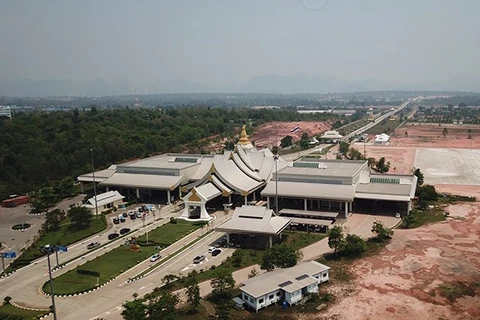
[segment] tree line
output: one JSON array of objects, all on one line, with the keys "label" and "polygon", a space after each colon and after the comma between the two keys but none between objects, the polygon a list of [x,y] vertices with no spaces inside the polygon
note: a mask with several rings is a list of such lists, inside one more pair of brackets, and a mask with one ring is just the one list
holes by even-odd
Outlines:
[{"label": "tree line", "polygon": [[19,113],[12,119],[0,118],[0,199],[4,199],[10,194],[21,194],[49,186],[68,177],[75,178],[79,175],[91,171],[91,148],[94,155],[95,169],[105,168],[112,164],[165,152],[209,152],[206,148],[210,137],[232,137],[239,134],[241,124],[248,124],[247,132],[252,132],[256,126],[269,121],[322,121],[336,116],[327,114],[305,115],[292,110],[238,108],[234,109],[203,107],[165,108],[159,109],[101,109],[91,105],[89,110],[83,111],[78,110],[49,112]]}]

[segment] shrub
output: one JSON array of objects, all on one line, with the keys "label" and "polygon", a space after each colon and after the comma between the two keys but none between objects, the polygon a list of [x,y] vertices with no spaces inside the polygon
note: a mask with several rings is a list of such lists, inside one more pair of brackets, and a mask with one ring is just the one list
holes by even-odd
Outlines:
[{"label": "shrub", "polygon": [[7,305],[5,304],[10,304],[10,302],[12,298],[10,296],[6,296],[4,299],[4,304]]},{"label": "shrub", "polygon": [[87,270],[80,269],[76,269],[78,270],[76,271],[78,274],[94,276],[98,277],[101,274],[97,271]]}]

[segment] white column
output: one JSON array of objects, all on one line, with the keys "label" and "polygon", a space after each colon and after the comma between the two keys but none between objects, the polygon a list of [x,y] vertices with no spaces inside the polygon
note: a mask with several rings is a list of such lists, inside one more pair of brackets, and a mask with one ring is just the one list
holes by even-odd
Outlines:
[{"label": "white column", "polygon": [[345,211],[344,209],[345,213],[345,218],[348,218],[348,202],[345,202]]},{"label": "white column", "polygon": [[227,237],[227,244],[231,243],[230,242],[230,238],[229,233],[226,233]]},{"label": "white column", "polygon": [[256,195],[254,191],[253,196],[253,201],[256,201]]},{"label": "white column", "polygon": [[412,208],[412,202],[410,201],[408,201],[407,209],[407,211],[408,209],[407,214],[409,214]]},{"label": "white column", "polygon": [[270,209],[270,197],[267,196],[267,209]]},{"label": "white column", "polygon": [[307,201],[309,200],[305,199],[304,200],[304,209],[306,212],[308,208],[307,207]]},{"label": "white column", "polygon": [[229,195],[228,197],[228,201],[230,204],[232,200],[231,199],[231,195]]},{"label": "white column", "polygon": [[106,188],[106,192],[108,192],[109,191],[109,187],[107,186]]},{"label": "white column", "polygon": [[328,201],[328,209],[331,210],[331,201]]},{"label": "white column", "polygon": [[349,202],[350,207],[349,211],[350,210],[351,213],[353,210],[353,202]]},{"label": "white column", "polygon": [[136,191],[136,196],[139,200],[140,197],[139,188],[137,188]]},{"label": "white column", "polygon": [[246,196],[244,197],[245,201],[244,200],[245,204],[246,206],[248,201],[248,196]]},{"label": "white column", "polygon": [[339,209],[342,210],[342,202],[339,202]]},{"label": "white column", "polygon": [[271,249],[272,247],[272,236],[269,236],[269,243]]},{"label": "white column", "polygon": [[171,200],[171,195],[170,190],[167,190],[167,204],[171,204],[170,198]]}]

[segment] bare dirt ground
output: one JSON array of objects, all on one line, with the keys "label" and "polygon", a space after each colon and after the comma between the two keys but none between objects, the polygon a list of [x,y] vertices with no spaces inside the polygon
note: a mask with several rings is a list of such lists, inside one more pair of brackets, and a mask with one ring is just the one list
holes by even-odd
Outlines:
[{"label": "bare dirt ground", "polygon": [[[451,214],[446,222],[433,224],[410,230],[396,230],[393,239],[379,254],[356,261],[350,269],[355,279],[349,283],[332,283],[328,290],[336,296],[335,302],[325,310],[315,315],[299,315],[299,319],[340,320],[346,319],[359,320],[393,320],[440,319],[467,320],[480,319],[480,296],[477,289],[477,296],[462,296],[453,302],[443,296],[440,286],[461,283],[480,283],[480,202],[471,203],[462,203],[451,205],[446,209]],[[480,148],[480,127],[461,125],[448,125],[446,138],[442,134],[443,126],[437,124],[420,126],[409,124],[396,131],[389,146],[380,146],[366,145],[366,155],[377,159],[383,156],[391,163],[391,173],[409,173],[414,166],[416,150],[422,148]],[[435,184],[437,191],[480,198],[480,185]],[[473,139],[467,139],[469,127],[473,130]],[[354,147],[363,153],[363,144],[359,144]],[[478,139],[474,134],[478,131]]]},{"label": "bare dirt ground", "polygon": [[[433,148],[462,148],[467,149],[472,148],[476,149],[480,148],[480,126],[476,125],[465,125],[443,124],[434,123],[430,124],[408,123],[397,130],[391,140],[390,146]],[[444,137],[442,133],[445,127],[449,133]],[[469,134],[468,129],[472,129],[472,139],[468,139]]]},{"label": "bare dirt ground", "polygon": [[[323,133],[331,128],[331,122],[301,122],[272,122],[261,125],[257,128],[254,134],[249,139],[254,142],[257,147],[261,148],[274,145],[277,143],[279,144],[281,139],[288,135],[292,136],[294,141],[298,141],[305,131],[309,137]],[[301,128],[297,131],[292,133],[291,131],[297,126]]]},{"label": "bare dirt ground", "polygon": [[[480,282],[480,202],[450,205],[447,209],[451,214],[448,221],[409,230],[396,230],[392,241],[378,255],[359,260],[350,267],[355,279],[349,285],[339,284],[327,288],[336,295],[337,301],[328,310],[313,316],[309,314],[308,319],[347,319],[355,320],[446,319],[471,320],[480,318],[480,296],[465,296],[451,302],[441,294],[440,286],[446,284]],[[306,319],[304,315],[299,318]]]}]

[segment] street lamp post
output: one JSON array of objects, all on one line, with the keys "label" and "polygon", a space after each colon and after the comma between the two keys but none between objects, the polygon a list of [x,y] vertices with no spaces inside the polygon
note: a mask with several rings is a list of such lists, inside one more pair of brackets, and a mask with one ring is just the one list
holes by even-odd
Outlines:
[{"label": "street lamp post", "polygon": [[54,319],[55,320],[57,320],[56,309],[54,295],[53,285],[52,272],[50,260],[50,254],[57,250],[55,250],[54,246],[49,245],[45,245],[41,250],[45,253],[47,254],[48,269],[50,284],[50,291],[52,303],[52,311]]},{"label": "street lamp post", "polygon": [[275,209],[277,216],[279,212],[278,207],[278,171],[277,173],[278,167],[277,163],[278,161],[278,154],[276,154],[274,155],[275,167]]},{"label": "street lamp post", "polygon": [[94,165],[93,149],[90,149],[91,154],[91,158],[92,172],[93,180],[94,194],[95,208],[96,216],[98,217],[97,197],[96,188],[95,170]]}]

